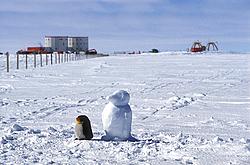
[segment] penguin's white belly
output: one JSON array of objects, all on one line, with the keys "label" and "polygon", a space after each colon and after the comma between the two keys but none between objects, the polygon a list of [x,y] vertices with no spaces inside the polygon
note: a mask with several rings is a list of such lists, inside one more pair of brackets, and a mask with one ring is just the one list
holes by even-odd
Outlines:
[{"label": "penguin's white belly", "polygon": [[82,124],[76,124],[75,129],[75,134],[77,139],[85,139],[85,134],[84,136]]},{"label": "penguin's white belly", "polygon": [[110,104],[107,104],[103,111],[102,116],[103,125],[103,129],[105,130],[108,135],[108,136],[115,137],[122,139],[126,139],[130,136],[131,132],[132,113],[130,108],[129,105],[125,106],[122,108],[114,106],[112,103],[108,103]]}]

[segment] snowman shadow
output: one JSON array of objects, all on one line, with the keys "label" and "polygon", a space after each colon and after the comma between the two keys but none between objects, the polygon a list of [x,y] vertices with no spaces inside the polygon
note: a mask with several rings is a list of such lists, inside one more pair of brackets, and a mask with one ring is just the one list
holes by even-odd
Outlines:
[{"label": "snowman shadow", "polygon": [[137,144],[156,144],[161,142],[160,140],[148,139],[142,139],[142,140],[135,138],[131,136],[131,137],[125,140],[117,139],[118,138],[113,139],[109,139],[109,140],[103,138],[105,137],[101,137],[101,139],[92,139],[92,141],[103,142],[120,142],[118,143],[123,142],[131,142]]},{"label": "snowman shadow", "polygon": [[126,139],[121,139],[114,137],[116,138],[111,138],[111,137],[107,135],[103,135],[105,136],[102,136],[100,140],[102,141],[106,141],[106,142],[110,141],[114,141],[127,142],[125,141],[132,142],[136,142],[141,141],[135,138],[136,137],[131,136]]}]

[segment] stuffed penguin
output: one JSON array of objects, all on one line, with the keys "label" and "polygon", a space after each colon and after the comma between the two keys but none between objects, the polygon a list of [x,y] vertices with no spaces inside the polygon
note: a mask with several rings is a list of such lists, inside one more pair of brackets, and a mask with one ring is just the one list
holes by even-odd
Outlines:
[{"label": "stuffed penguin", "polygon": [[81,115],[76,118],[76,123],[75,130],[76,140],[91,140],[93,137],[93,135],[90,121],[88,117],[84,115]]}]

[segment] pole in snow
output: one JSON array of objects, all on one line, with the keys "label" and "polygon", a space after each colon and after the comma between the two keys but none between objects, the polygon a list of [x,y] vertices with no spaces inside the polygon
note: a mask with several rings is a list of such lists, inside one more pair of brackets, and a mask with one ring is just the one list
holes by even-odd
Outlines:
[{"label": "pole in snow", "polygon": [[9,52],[6,52],[5,54],[7,57],[7,72],[9,72]]}]

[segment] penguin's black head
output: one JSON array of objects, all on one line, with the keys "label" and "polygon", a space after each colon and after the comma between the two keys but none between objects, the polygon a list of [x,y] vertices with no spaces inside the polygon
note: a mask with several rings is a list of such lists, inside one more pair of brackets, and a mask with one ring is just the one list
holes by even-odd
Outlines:
[{"label": "penguin's black head", "polygon": [[76,119],[76,123],[78,124],[82,124],[88,122],[89,120],[87,116],[85,115],[79,115]]}]

